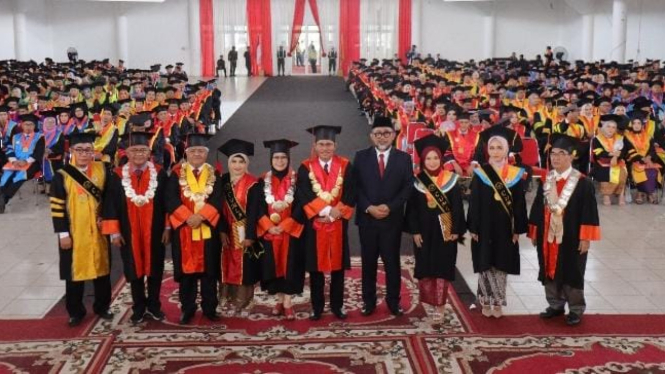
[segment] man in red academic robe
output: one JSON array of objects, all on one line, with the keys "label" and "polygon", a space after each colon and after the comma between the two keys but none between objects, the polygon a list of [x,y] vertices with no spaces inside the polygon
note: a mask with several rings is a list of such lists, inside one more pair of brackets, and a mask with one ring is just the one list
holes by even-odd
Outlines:
[{"label": "man in red academic robe", "polygon": [[[161,167],[150,162],[150,150],[149,145],[151,134],[143,132],[133,132],[126,135],[123,140],[128,161],[124,166],[116,168],[110,178],[108,193],[103,205],[102,233],[111,236],[111,243],[120,248],[125,278],[130,282],[133,302],[133,314],[130,319],[133,324],[142,322],[145,314],[156,320],[164,320],[164,314],[161,310],[160,293],[164,267],[165,247],[170,241],[170,226],[166,222],[165,199],[165,190],[168,176]],[[147,298],[145,286],[147,276]]]},{"label": "man in red academic robe", "polygon": [[335,135],[341,132],[341,127],[329,126],[317,126],[307,130],[315,136],[314,150],[315,154],[311,159],[305,160],[299,168],[296,189],[299,201],[303,204],[304,213],[307,219],[303,233],[303,242],[306,254],[306,268],[310,273],[310,284],[312,308],[311,320],[320,320],[324,306],[324,273],[331,273],[330,291],[330,304],[332,313],[339,319],[345,319],[347,315],[343,312],[344,280],[344,270],[350,269],[350,256],[348,240],[348,221],[352,218],[355,199],[353,188],[351,163],[346,159],[335,154]]},{"label": "man in red academic robe", "polygon": [[550,161],[553,169],[547,175],[544,184],[540,185],[530,213],[529,224],[529,237],[537,248],[540,268],[539,279],[545,287],[545,294],[549,307],[540,314],[541,318],[548,319],[565,314],[564,306],[568,303],[569,313],[566,317],[566,324],[573,326],[579,324],[586,307],[584,296],[584,276],[590,242],[600,240],[600,226],[593,182],[571,166],[576,152],[581,148],[577,139],[563,134],[552,134],[551,141]]},{"label": "man in red academic robe", "polygon": [[478,133],[471,125],[469,118],[469,113],[464,112],[459,115],[458,120],[458,128],[446,132],[445,136],[448,140],[450,144],[449,152],[453,157],[447,163],[447,168],[452,167],[455,173],[462,177],[471,177],[473,172],[471,164],[479,137]]},{"label": "man in red academic robe", "polygon": [[217,290],[217,282],[220,277],[221,261],[220,253],[221,243],[218,226],[222,209],[222,193],[221,182],[213,167],[206,162],[209,150],[206,145],[210,135],[202,134],[190,134],[187,138],[186,161],[174,167],[168,182],[166,194],[166,207],[173,230],[172,250],[174,266],[174,279],[178,282],[182,314],[180,320],[180,324],[188,324],[196,313],[197,282],[201,285],[201,305],[205,318],[214,321],[220,320],[216,310],[218,305]]}]

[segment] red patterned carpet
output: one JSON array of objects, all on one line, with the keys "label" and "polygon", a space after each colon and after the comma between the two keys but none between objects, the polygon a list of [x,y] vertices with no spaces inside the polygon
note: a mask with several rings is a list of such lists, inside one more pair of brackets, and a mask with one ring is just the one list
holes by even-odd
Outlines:
[{"label": "red patterned carpet", "polygon": [[[61,305],[40,321],[0,321],[0,373],[56,373],[61,372],[148,373],[157,371],[184,373],[453,373],[560,373],[665,373],[665,316],[586,316],[583,324],[575,328],[566,327],[563,320],[542,321],[536,316],[513,316],[490,321],[461,303],[453,291],[443,323],[432,324],[430,309],[418,304],[417,285],[411,274],[412,258],[404,257],[402,301],[406,314],[398,319],[390,315],[384,305],[380,305],[375,314],[367,318],[360,316],[360,271],[357,263],[348,274],[346,308],[350,317],[342,323],[329,314],[316,323],[308,321],[309,301],[305,295],[296,299],[297,321],[289,322],[270,316],[271,300],[262,294],[258,294],[250,318],[225,318],[219,323],[210,323],[198,314],[192,326],[178,326],[177,286],[168,275],[165,279],[162,297],[168,320],[162,323],[151,321],[133,327],[128,320],[131,313],[129,289],[123,283],[117,286],[112,309],[117,315],[114,321],[101,321],[91,317],[79,328],[71,329],[66,326],[66,317]],[[383,292],[383,280],[380,276],[379,292]]]}]

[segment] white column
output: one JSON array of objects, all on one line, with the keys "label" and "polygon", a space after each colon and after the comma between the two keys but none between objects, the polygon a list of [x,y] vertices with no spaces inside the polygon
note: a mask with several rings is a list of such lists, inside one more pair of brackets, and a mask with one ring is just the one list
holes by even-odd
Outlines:
[{"label": "white column", "polygon": [[589,61],[593,60],[594,33],[594,18],[593,14],[586,14],[582,16],[582,57],[585,61]]},{"label": "white column", "polygon": [[128,44],[129,40],[128,35],[128,20],[126,15],[122,14],[116,17],[116,38],[117,58],[125,61],[125,66],[129,66],[129,50]]},{"label": "white column", "polygon": [[[421,41],[422,19],[422,0],[412,0],[412,17],[412,27],[411,34],[412,40],[411,45],[417,45],[418,50],[424,51],[423,46],[421,46]],[[400,58],[404,58],[401,55]]]},{"label": "white column", "polygon": [[495,40],[496,18],[495,14],[492,10],[489,14],[483,16],[484,35],[483,42],[483,57],[486,59],[495,57]]},{"label": "white column", "polygon": [[15,59],[19,60],[28,60],[27,56],[26,29],[26,17],[25,13],[21,12],[16,12],[13,17],[14,35],[14,54]]},{"label": "white column", "polygon": [[190,57],[189,70],[191,76],[201,76],[201,52],[200,41],[199,10],[199,0],[188,0],[188,10],[189,32]]},{"label": "white column", "polygon": [[612,60],[622,63],[625,63],[626,45],[627,21],[627,11],[626,0],[613,0],[612,29],[612,45],[611,56]]}]

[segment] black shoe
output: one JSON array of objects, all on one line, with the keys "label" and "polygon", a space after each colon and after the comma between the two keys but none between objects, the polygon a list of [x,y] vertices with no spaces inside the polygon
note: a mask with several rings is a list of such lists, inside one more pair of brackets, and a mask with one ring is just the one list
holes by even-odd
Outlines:
[{"label": "black shoe", "polygon": [[365,316],[369,316],[373,314],[377,306],[365,305],[361,311],[361,315]]},{"label": "black shoe", "polygon": [[108,311],[106,311],[102,313],[98,313],[98,316],[102,319],[109,321],[109,320],[113,320],[114,316],[114,314]]},{"label": "black shoe", "polygon": [[6,203],[6,201],[4,196],[0,195],[0,214],[1,214],[5,213]]},{"label": "black shoe", "polygon": [[396,307],[389,307],[390,313],[394,316],[399,317],[404,315],[404,312],[402,308],[398,306]]},{"label": "black shoe", "polygon": [[131,317],[130,318],[131,323],[135,325],[143,322],[144,320],[144,313],[133,313]]},{"label": "black shoe", "polygon": [[214,322],[220,320],[220,315],[215,312],[211,313],[204,313],[204,316],[209,320]]},{"label": "black shoe", "polygon": [[317,321],[321,319],[321,312],[317,311],[312,311],[309,317],[309,320],[313,321]]},{"label": "black shoe", "polygon": [[337,319],[343,320],[347,318],[347,315],[340,309],[334,309],[333,308],[332,313]]},{"label": "black shoe", "polygon": [[563,315],[565,311],[563,309],[559,310],[549,307],[547,309],[539,314],[540,318],[545,319],[550,319],[559,316]]},{"label": "black shoe", "polygon": [[70,327],[74,327],[80,325],[83,319],[83,317],[70,317],[68,321],[68,326]]},{"label": "black shoe", "polygon": [[161,321],[165,319],[165,315],[162,311],[158,309],[156,310],[152,310],[148,309],[146,312],[146,316],[147,316],[152,319],[157,321]]},{"label": "black shoe", "polygon": [[194,316],[194,312],[187,312],[182,314],[179,321],[180,326],[181,325],[184,325],[189,324]]},{"label": "black shoe", "polygon": [[566,317],[566,324],[570,326],[574,326],[579,324],[581,321],[581,316],[577,315],[576,313],[570,312]]}]

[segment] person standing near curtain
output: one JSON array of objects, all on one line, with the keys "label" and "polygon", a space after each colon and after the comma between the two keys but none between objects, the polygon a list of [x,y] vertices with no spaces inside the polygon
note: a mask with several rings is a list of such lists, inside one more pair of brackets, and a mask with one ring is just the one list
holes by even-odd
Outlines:
[{"label": "person standing near curtain", "polygon": [[252,48],[248,45],[246,50],[243,55],[244,56],[246,68],[248,72],[248,76],[252,77],[252,68],[251,57],[250,48]]},{"label": "person standing near curtain", "polygon": [[335,75],[336,73],[337,67],[337,60],[338,54],[334,47],[331,47],[331,48],[328,54],[329,64],[329,75]]},{"label": "person standing near curtain", "polygon": [[235,77],[236,67],[237,67],[238,53],[234,45],[231,50],[232,51],[229,51],[227,58],[230,64],[230,72],[229,72],[231,77]]},{"label": "person standing near curtain", "polygon": [[283,47],[281,44],[277,52],[277,58],[278,76],[284,76],[285,74],[285,64],[286,52]]},{"label": "person standing near curtain", "polygon": [[359,213],[356,218],[360,236],[362,265],[362,293],[364,305],[361,313],[365,316],[373,315],[377,302],[376,290],[378,262],[379,256],[382,260],[386,276],[386,304],[392,315],[401,316],[403,312],[399,305],[401,283],[400,248],[405,205],[410,193],[413,180],[412,162],[409,155],[392,147],[396,135],[390,118],[375,116],[370,135],[373,146],[357,152],[353,163],[354,179],[356,183]]},{"label": "person standing near curtain", "polygon": [[311,67],[312,73],[312,74],[316,74],[317,72],[317,62],[318,56],[317,51],[313,43],[312,41],[312,43],[308,49],[308,59]]},{"label": "person standing near curtain", "polygon": [[306,270],[310,272],[310,282],[312,309],[310,320],[315,321],[320,319],[325,305],[324,292],[325,279],[323,273],[330,273],[330,308],[337,319],[344,319],[348,316],[343,312],[344,286],[344,271],[350,268],[350,253],[348,241],[348,221],[352,218],[355,202],[355,197],[351,163],[346,159],[335,154],[336,143],[335,136],[342,131],[340,126],[317,126],[306,130],[314,135],[314,156],[304,161],[298,169],[296,193],[298,201],[302,203],[306,219],[303,236],[306,260]]},{"label": "person standing near curtain", "polygon": [[527,218],[524,181],[525,169],[509,165],[508,161],[509,145],[508,141],[509,135],[500,127],[496,127],[494,134],[488,141],[489,162],[474,169],[474,176],[471,183],[471,194],[467,220],[472,239],[472,257],[474,272],[479,273],[477,295],[484,316],[498,318],[502,317],[502,306],[506,305],[507,274],[520,274],[520,261],[518,240],[519,235],[527,232]]}]

